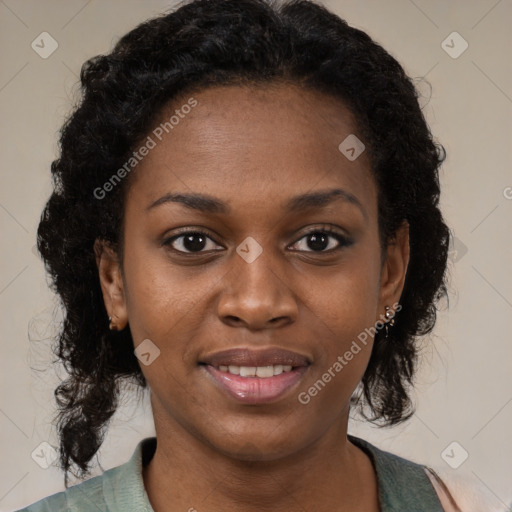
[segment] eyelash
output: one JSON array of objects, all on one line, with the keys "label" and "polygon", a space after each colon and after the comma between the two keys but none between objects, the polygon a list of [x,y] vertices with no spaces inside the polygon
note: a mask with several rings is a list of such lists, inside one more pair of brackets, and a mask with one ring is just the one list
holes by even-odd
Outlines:
[{"label": "eyelash", "polygon": [[[304,252],[318,254],[329,254],[339,250],[352,244],[352,240],[351,240],[330,227],[325,227],[321,228],[315,228],[304,234],[291,245],[295,245],[302,240],[313,234],[325,234],[337,240],[338,246],[329,250],[315,251],[311,250],[305,251],[297,251],[300,252]],[[171,244],[180,238],[184,237],[191,234],[204,236],[217,243],[209,233],[204,231],[188,229],[163,241],[162,245],[168,247],[173,251],[179,254],[190,255],[198,255],[207,252],[203,250],[195,252],[188,252],[174,249]]]}]

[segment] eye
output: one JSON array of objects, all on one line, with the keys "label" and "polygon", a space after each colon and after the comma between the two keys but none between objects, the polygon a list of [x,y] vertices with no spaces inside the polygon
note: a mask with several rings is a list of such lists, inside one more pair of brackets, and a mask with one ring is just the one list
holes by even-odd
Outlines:
[{"label": "eye", "polygon": [[[309,232],[296,242],[292,247],[299,245],[304,238],[307,242],[302,244],[302,248],[298,247],[298,250],[308,252],[332,252],[352,244],[352,241],[345,236],[331,228],[318,228]],[[304,246],[308,247],[312,250],[305,249]]]},{"label": "eye", "polygon": [[[194,253],[205,252],[209,250],[216,250],[215,247],[220,247],[212,239],[212,238],[205,233],[200,231],[185,231],[178,235],[173,236],[165,240],[162,245],[171,247],[172,250],[181,253]],[[209,248],[207,242],[211,242]]]}]

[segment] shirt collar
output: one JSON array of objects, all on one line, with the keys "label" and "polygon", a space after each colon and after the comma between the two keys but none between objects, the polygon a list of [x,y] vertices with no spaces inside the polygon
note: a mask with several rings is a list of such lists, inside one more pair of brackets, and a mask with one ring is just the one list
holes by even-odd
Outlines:
[{"label": "shirt collar", "polygon": [[105,473],[103,481],[103,490],[104,498],[109,510],[113,512],[124,512],[127,510],[136,510],[142,512],[154,512],[152,508],[144,486],[142,470],[151,461],[156,449],[156,437],[150,438],[146,438],[139,442],[128,462]]}]

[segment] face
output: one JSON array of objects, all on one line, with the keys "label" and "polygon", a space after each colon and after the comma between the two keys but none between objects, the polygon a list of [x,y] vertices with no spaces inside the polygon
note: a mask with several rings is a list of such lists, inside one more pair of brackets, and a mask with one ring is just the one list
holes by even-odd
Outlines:
[{"label": "face", "polygon": [[348,135],[358,134],[352,113],[337,99],[288,85],[260,88],[216,87],[185,97],[161,114],[163,123],[179,110],[179,120],[168,133],[155,131],[149,134],[156,144],[130,174],[124,214],[124,257],[121,265],[105,247],[98,263],[106,307],[120,328],[128,323],[135,345],[143,355],[141,367],[151,391],[157,431],[179,431],[226,455],[241,458],[262,457],[269,460],[293,454],[332,433],[346,432],[349,399],[367,367],[372,347],[372,335],[360,336],[382,318],[386,306],[399,301],[407,263],[407,233],[401,233],[383,255],[379,244],[377,192],[366,153],[351,161],[337,148]]}]

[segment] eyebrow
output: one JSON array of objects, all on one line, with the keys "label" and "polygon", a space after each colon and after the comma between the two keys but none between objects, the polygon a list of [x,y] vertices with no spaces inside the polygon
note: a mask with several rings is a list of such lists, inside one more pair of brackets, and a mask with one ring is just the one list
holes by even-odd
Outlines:
[{"label": "eyebrow", "polygon": [[[358,207],[366,219],[368,218],[367,213],[361,202],[352,194],[342,189],[337,188],[335,189],[323,190],[302,194],[294,197],[288,200],[284,208],[291,212],[295,212],[306,209],[315,208],[321,208],[327,206],[335,200],[342,200]],[[231,207],[219,200],[210,196],[196,193],[168,193],[163,196],[152,203],[146,208],[146,212],[163,204],[172,203],[176,203],[184,205],[185,207],[206,213],[221,214],[227,214],[231,212]]]}]

